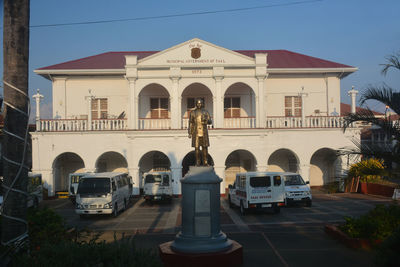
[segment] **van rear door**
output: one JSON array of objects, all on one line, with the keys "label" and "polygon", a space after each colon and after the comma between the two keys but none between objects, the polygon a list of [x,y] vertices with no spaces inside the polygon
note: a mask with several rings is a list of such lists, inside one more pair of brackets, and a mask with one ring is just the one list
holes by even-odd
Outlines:
[{"label": "van rear door", "polygon": [[279,175],[276,175],[272,177],[273,182],[272,189],[272,201],[275,202],[283,202],[284,200],[285,190],[283,177]]},{"label": "van rear door", "polygon": [[252,203],[260,203],[271,202],[272,194],[272,187],[271,178],[272,177],[264,175],[266,176],[254,176],[250,177],[249,184],[249,193],[248,200]]}]

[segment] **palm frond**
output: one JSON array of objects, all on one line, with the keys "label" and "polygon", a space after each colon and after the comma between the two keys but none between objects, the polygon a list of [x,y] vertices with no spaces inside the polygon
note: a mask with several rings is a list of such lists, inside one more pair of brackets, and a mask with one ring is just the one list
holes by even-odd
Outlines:
[{"label": "palm frond", "polygon": [[384,83],[380,86],[375,86],[371,85],[367,86],[365,91],[361,97],[360,100],[360,104],[362,105],[368,100],[375,100],[380,102],[384,104],[393,110],[396,114],[400,114],[400,92],[396,92],[395,90]]},{"label": "palm frond", "polygon": [[386,75],[389,69],[394,68],[400,70],[400,51],[399,53],[388,56],[384,59],[388,60],[386,64],[379,64],[384,67],[383,68],[381,71],[382,75]]}]

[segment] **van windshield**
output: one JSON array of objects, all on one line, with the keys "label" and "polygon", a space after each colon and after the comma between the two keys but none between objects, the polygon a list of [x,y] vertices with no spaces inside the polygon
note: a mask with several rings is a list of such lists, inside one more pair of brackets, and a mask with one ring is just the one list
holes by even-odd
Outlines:
[{"label": "van windshield", "polygon": [[79,183],[78,190],[77,194],[103,194],[110,193],[110,178],[82,178]]},{"label": "van windshield", "polygon": [[271,181],[269,176],[261,176],[259,177],[251,177],[250,180],[250,186],[253,187],[270,187],[271,185]]},{"label": "van windshield", "polygon": [[162,180],[161,175],[158,175],[148,174],[145,179],[145,183],[161,183]]},{"label": "van windshield", "polygon": [[305,183],[301,176],[299,175],[287,175],[289,176],[285,176],[285,186],[298,185],[305,185]]}]

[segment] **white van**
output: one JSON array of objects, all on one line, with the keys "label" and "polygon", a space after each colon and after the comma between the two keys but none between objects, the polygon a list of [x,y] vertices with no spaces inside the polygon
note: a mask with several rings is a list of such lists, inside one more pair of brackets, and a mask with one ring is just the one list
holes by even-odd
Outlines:
[{"label": "white van", "polygon": [[71,201],[75,204],[76,196],[77,191],[80,178],[90,173],[71,173],[69,174],[68,185],[68,196]]},{"label": "white van", "polygon": [[285,205],[285,191],[283,179],[281,173],[273,172],[247,172],[245,173],[239,173],[236,175],[236,179],[233,185],[229,185],[229,191],[228,196],[229,206],[232,208],[236,206],[240,207],[240,212],[243,216],[248,209],[272,210],[275,214],[280,212],[280,207]]},{"label": "white van", "polygon": [[143,174],[144,180],[144,198],[147,200],[171,200],[173,192],[172,187],[172,178],[171,172],[167,171],[165,172],[151,172]]},{"label": "white van", "polygon": [[302,175],[300,175],[296,173],[283,173],[282,175],[284,178],[285,183],[286,199],[285,203],[287,205],[299,203],[303,203],[308,207],[312,206],[312,196],[309,184],[309,181],[305,182],[301,176]]},{"label": "white van", "polygon": [[132,178],[126,173],[115,173],[109,172],[107,173],[94,173],[85,175],[80,179],[76,196],[76,213],[82,217],[83,215],[96,214],[112,214],[113,216],[117,216],[119,211],[126,209],[127,206],[132,193]]}]

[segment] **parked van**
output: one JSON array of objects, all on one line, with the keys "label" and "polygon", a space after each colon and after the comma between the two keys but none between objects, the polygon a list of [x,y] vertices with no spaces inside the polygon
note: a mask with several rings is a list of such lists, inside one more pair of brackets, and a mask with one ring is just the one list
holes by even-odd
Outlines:
[{"label": "parked van", "polygon": [[309,184],[309,181],[305,182],[301,176],[302,175],[300,175],[296,173],[284,173],[281,175],[283,175],[285,183],[286,199],[286,205],[289,205],[297,203],[303,203],[307,206],[310,207],[312,204],[312,196]]},{"label": "parked van", "polygon": [[167,171],[168,172],[151,172],[143,174],[144,180],[144,198],[147,200],[171,200],[173,191],[172,188],[172,178],[171,172]]},{"label": "parked van", "polygon": [[240,207],[240,212],[243,216],[248,209],[271,210],[275,213],[280,213],[280,207],[285,205],[285,191],[282,173],[274,172],[247,172],[245,173],[239,173],[236,175],[236,179],[233,185],[229,185],[228,201],[231,208],[236,207],[234,206]]},{"label": "parked van", "polygon": [[117,216],[119,211],[125,210],[127,206],[132,193],[132,178],[126,173],[119,173],[107,172],[105,173],[94,173],[88,174],[80,178],[76,198],[76,213],[82,217],[83,215],[96,214],[112,214],[113,216]]},{"label": "parked van", "polygon": [[76,196],[77,191],[80,178],[81,178],[85,175],[90,174],[88,173],[71,173],[69,174],[68,185],[68,196],[71,201],[75,204]]}]

